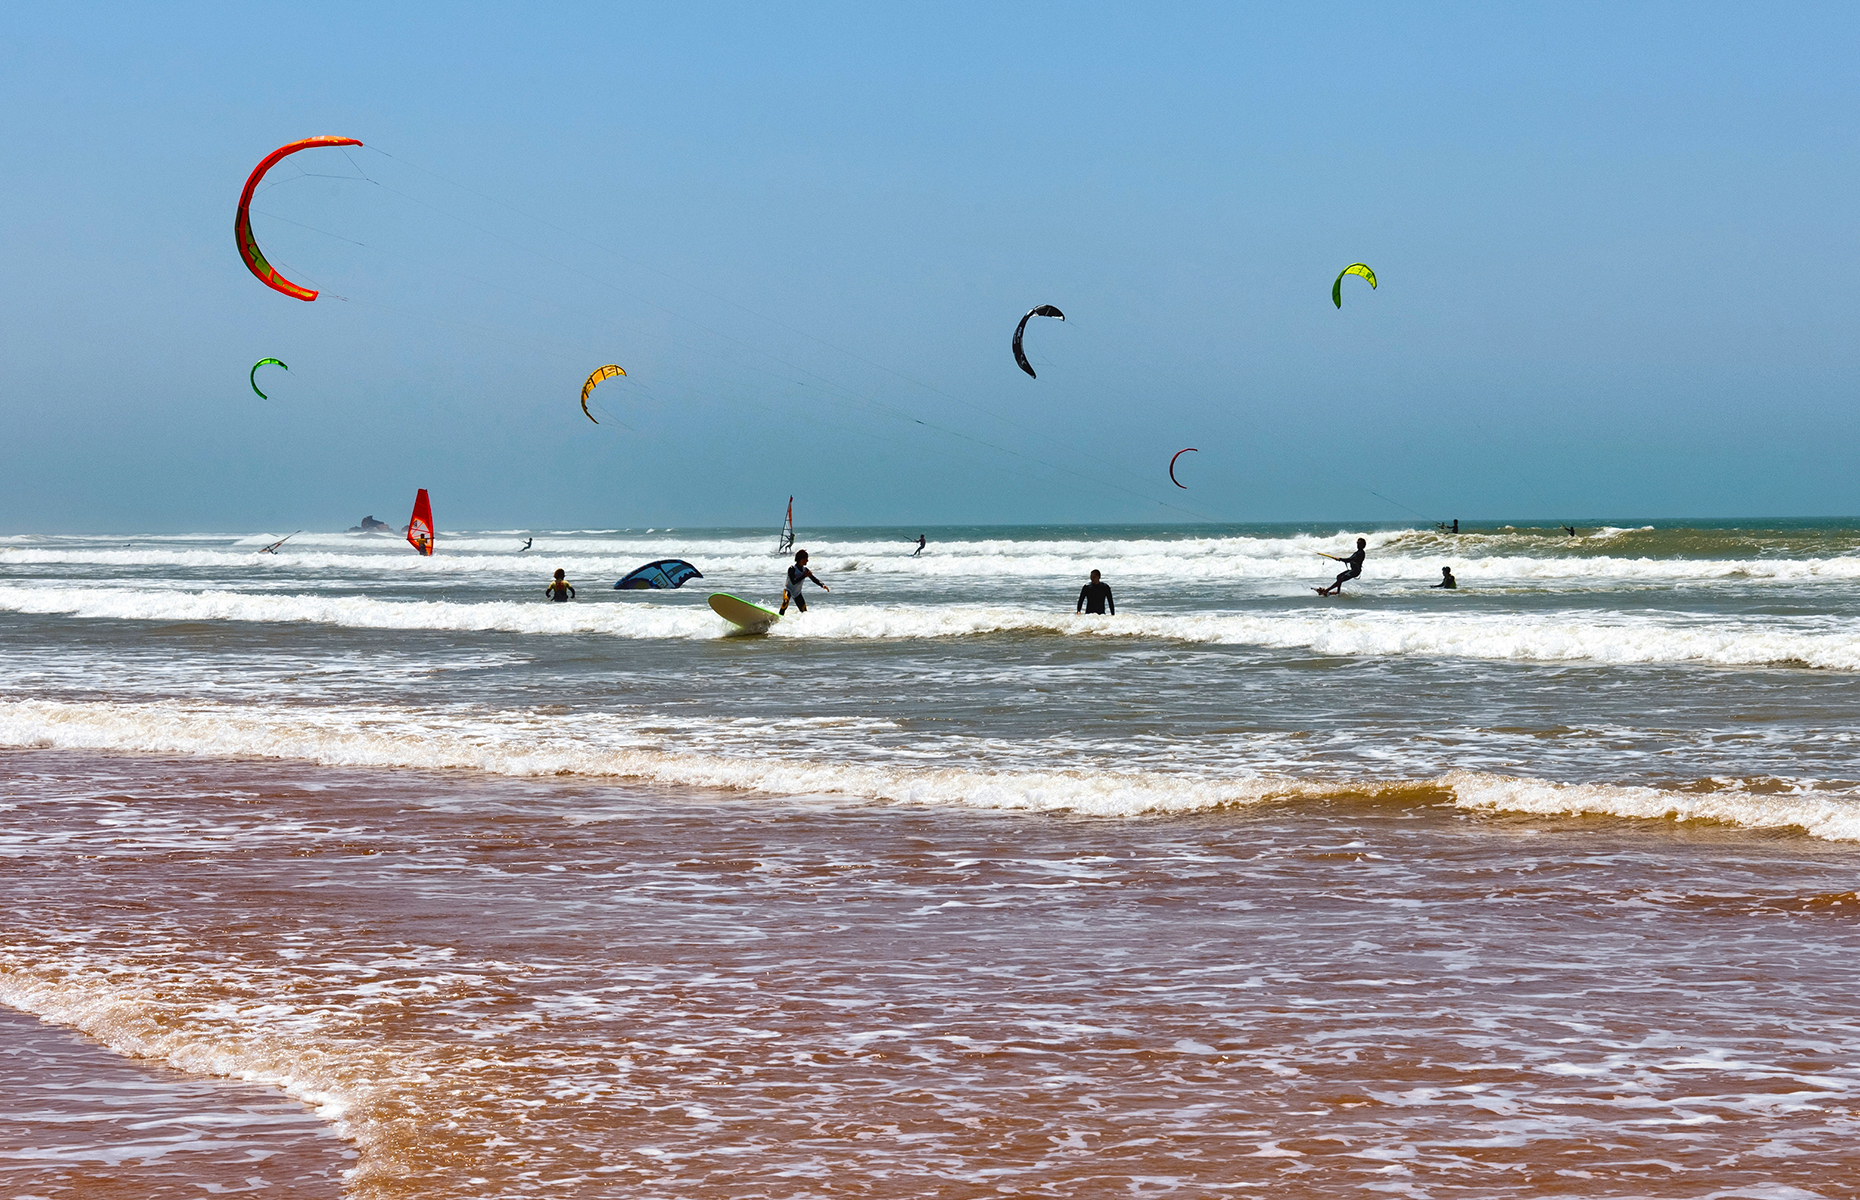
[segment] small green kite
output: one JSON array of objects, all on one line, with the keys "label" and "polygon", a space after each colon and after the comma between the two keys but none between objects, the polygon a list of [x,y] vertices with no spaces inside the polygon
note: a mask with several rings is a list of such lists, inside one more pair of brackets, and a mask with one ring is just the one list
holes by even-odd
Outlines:
[{"label": "small green kite", "polygon": [[268,357],[260,360],[253,365],[251,372],[251,382],[252,390],[262,399],[268,399],[265,393],[261,391],[256,383],[256,372],[259,367],[269,364],[275,364],[288,371],[288,365],[277,359]]},{"label": "small green kite", "polygon": [[1377,287],[1375,273],[1368,265],[1360,262],[1351,264],[1342,270],[1333,285],[1333,301],[1336,308],[1341,309],[1341,285],[1344,277],[1353,274],[1365,278],[1373,289]]}]

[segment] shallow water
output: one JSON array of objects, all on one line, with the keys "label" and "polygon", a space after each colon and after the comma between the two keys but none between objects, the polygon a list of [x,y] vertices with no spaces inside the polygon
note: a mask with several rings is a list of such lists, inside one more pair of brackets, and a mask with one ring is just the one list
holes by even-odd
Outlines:
[{"label": "shallow water", "polygon": [[0,1092],[7,1100],[0,1118],[0,1191],[9,1196],[72,1198],[90,1196],[195,1197],[209,1181],[218,1193],[331,1199],[341,1194],[341,1171],[353,1164],[355,1152],[302,1106],[267,1086],[238,1084],[129,1060],[79,1034],[0,1008]]},{"label": "shallow water", "polygon": [[[0,905],[0,1002],[85,1031],[126,1055],[279,1087],[310,1106],[355,1148],[350,1195],[985,1195],[1838,1196],[1853,1169],[1860,791],[1851,718],[1860,699],[1860,532],[1839,521],[1765,528],[1635,528],[1624,522],[1572,538],[1546,530],[1372,531],[1368,570],[1341,601],[1311,595],[1356,530],[935,530],[925,558],[906,557],[905,531],[833,531],[806,543],[831,591],[763,637],[737,637],[702,604],[711,587],[766,601],[780,571],[770,537],[725,531],[555,534],[442,536],[430,561],[390,538],[307,534],[262,557],[259,538],[16,538],[0,541]],[[620,572],[669,554],[697,561],[706,578],[671,593],[614,593]],[[1118,589],[1115,619],[1066,611],[1090,565]],[[573,605],[543,602],[541,584],[559,564],[583,590]],[[1463,589],[1428,591],[1447,557]]]}]

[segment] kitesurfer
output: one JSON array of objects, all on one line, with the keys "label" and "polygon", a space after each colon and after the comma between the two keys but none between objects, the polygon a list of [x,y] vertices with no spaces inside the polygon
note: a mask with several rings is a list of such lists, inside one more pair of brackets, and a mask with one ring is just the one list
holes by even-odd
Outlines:
[{"label": "kitesurfer", "polygon": [[575,597],[576,593],[572,585],[565,580],[565,571],[559,567],[554,573],[554,580],[546,589],[546,593],[552,601],[565,602]]},{"label": "kitesurfer", "polygon": [[533,543],[533,537],[526,540],[525,545],[521,548],[519,552],[525,552],[529,550]]},{"label": "kitesurfer", "polygon": [[1100,615],[1115,615],[1115,605],[1112,589],[1102,581],[1100,571],[1094,568],[1090,573],[1088,583],[1081,588],[1074,614],[1081,612]]},{"label": "kitesurfer", "polygon": [[917,543],[916,549],[911,556],[914,557],[920,556],[926,546],[926,536],[920,533]]},{"label": "kitesurfer", "polygon": [[1343,583],[1360,576],[1366,555],[1366,539],[1359,537],[1356,541],[1356,551],[1346,558],[1322,553],[1322,556],[1345,564],[1348,569],[1338,574],[1332,585],[1315,589],[1317,594],[1328,596],[1340,595]]},{"label": "kitesurfer", "polygon": [[807,607],[802,588],[809,579],[824,591],[832,590],[815,576],[808,567],[809,556],[807,551],[800,550],[795,553],[793,566],[787,567],[785,585],[779,610],[779,614],[785,614],[790,604],[794,604],[800,612],[805,612]]},{"label": "kitesurfer", "polygon": [[1443,577],[1440,583],[1429,586],[1435,589],[1457,589],[1457,581],[1453,575],[1450,567],[1444,566],[1441,568]]},{"label": "kitesurfer", "polygon": [[1573,526],[1566,525],[1562,527],[1570,537],[1574,537],[1578,536],[1577,531]]}]

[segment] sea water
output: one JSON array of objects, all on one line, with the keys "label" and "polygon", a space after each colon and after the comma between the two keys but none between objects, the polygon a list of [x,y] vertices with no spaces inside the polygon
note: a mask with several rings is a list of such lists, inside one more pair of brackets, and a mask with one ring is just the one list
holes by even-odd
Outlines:
[{"label": "sea water", "polygon": [[[1579,528],[1127,527],[802,530],[824,590],[761,636],[742,636],[703,603],[713,589],[772,605],[786,564],[768,530],[445,531],[431,559],[382,534],[217,536],[0,538],[1,1001],[135,1060],[294,1096],[343,1140],[301,1144],[351,1196],[1847,1196],[1859,1185],[1860,1023],[1853,1015],[1860,914],[1860,523],[1621,521]],[[48,1193],[56,1124],[0,1126],[0,1177],[20,1194]],[[101,1136],[64,1145],[57,1170],[90,1161],[89,1195],[158,1195]],[[705,573],[676,592],[615,592],[621,574],[661,557],[687,558]],[[1115,589],[1116,616],[1074,613],[1090,568]],[[1368,566],[1334,599],[1312,592],[1330,580],[1360,534]],[[543,597],[558,566],[579,591],[566,605]],[[228,1159],[216,1187],[262,1178]],[[45,1081],[75,1069],[42,1055]]]}]

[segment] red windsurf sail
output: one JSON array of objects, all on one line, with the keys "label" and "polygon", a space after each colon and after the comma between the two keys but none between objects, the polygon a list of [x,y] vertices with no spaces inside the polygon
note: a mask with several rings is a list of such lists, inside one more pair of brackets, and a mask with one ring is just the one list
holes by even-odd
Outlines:
[{"label": "red windsurf sail", "polygon": [[430,556],[433,550],[435,536],[430,502],[426,488],[420,488],[418,492],[407,530],[407,539],[420,554]]}]

